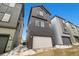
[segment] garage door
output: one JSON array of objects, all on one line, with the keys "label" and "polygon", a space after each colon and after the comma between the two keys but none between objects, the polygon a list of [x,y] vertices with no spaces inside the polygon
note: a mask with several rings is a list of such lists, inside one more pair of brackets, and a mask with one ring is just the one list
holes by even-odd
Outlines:
[{"label": "garage door", "polygon": [[79,37],[75,36],[74,35],[75,41],[79,43]]},{"label": "garage door", "polygon": [[71,41],[69,37],[67,37],[63,36],[62,38],[64,46],[65,45],[71,45]]},{"label": "garage door", "polygon": [[51,37],[42,37],[34,36],[33,39],[33,49],[38,48],[45,48],[52,47],[52,41]]},{"label": "garage door", "polygon": [[0,35],[0,54],[4,53],[7,43],[8,39],[9,36],[4,35]]}]

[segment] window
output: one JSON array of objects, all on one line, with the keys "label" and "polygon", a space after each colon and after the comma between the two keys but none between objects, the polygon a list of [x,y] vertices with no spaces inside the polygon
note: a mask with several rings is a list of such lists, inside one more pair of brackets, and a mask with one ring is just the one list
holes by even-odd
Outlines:
[{"label": "window", "polygon": [[63,23],[65,23],[64,19],[63,21],[62,19]]},{"label": "window", "polygon": [[43,12],[41,11],[39,11],[40,15],[43,16]]},{"label": "window", "polygon": [[41,21],[41,27],[44,27],[44,21]]},{"label": "window", "polygon": [[75,26],[73,25],[71,25],[73,30],[74,28],[75,30]]},{"label": "window", "polygon": [[36,20],[35,22],[35,26],[42,27],[44,27],[44,21],[42,21]]},{"label": "window", "polygon": [[68,34],[69,34],[69,29],[68,31],[67,27],[64,27],[63,29],[63,33]]},{"label": "window", "polygon": [[2,17],[2,21],[8,22],[10,18],[11,15],[9,14],[5,14],[3,18]]},{"label": "window", "polygon": [[40,21],[39,20],[35,20],[35,26],[39,26],[38,27],[40,26]]},{"label": "window", "polygon": [[43,12],[41,11],[37,11],[37,15],[39,16],[43,16]]}]

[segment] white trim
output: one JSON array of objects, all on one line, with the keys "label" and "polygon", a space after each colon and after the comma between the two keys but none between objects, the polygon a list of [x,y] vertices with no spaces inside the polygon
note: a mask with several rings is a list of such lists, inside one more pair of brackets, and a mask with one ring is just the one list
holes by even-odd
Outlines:
[{"label": "white trim", "polygon": [[2,21],[7,22],[9,21],[11,15],[6,13],[5,14],[2,20]]}]

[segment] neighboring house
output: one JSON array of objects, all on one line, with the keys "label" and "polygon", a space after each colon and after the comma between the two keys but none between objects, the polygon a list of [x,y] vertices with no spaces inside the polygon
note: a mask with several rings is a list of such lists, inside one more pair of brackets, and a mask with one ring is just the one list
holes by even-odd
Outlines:
[{"label": "neighboring house", "polygon": [[53,37],[50,27],[51,25],[49,20],[48,22],[48,18],[51,14],[46,10],[44,6],[36,6],[31,8],[29,19],[28,22],[28,30],[27,34],[28,32],[27,37],[27,47],[31,49],[32,48],[33,49],[40,48],[44,48],[53,47],[53,42],[52,44],[53,40],[52,35]]},{"label": "neighboring house", "polygon": [[79,45],[79,35],[78,31],[77,26],[70,22],[67,22],[66,24],[69,30],[70,30],[71,40],[72,44],[75,45]]},{"label": "neighboring house", "polygon": [[51,20],[51,28],[54,35],[54,45],[57,46],[71,46],[70,33],[65,23],[65,20],[62,18],[58,16],[54,16]]},{"label": "neighboring house", "polygon": [[0,54],[5,53],[3,52],[9,51],[15,47],[20,43],[23,29],[23,10],[24,12],[23,8],[23,4],[15,3],[0,3]]},{"label": "neighboring house", "polygon": [[78,34],[79,32],[79,27],[77,28],[78,30]]}]

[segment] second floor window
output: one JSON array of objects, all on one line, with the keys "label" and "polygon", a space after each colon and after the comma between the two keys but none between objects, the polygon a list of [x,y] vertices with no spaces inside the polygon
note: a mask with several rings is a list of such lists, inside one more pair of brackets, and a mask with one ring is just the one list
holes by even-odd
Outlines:
[{"label": "second floor window", "polygon": [[44,27],[44,21],[41,21],[41,27]]},{"label": "second floor window", "polygon": [[45,24],[44,26],[44,21],[36,20],[35,21],[35,26],[44,28]]},{"label": "second floor window", "polygon": [[35,26],[39,27],[40,25],[40,21],[39,20],[35,20]]}]

